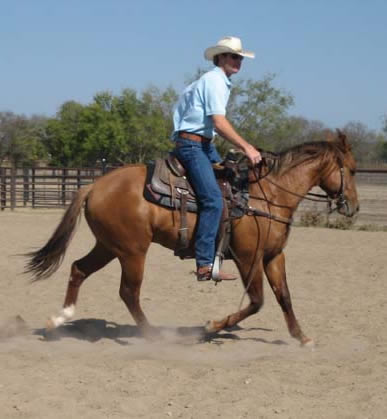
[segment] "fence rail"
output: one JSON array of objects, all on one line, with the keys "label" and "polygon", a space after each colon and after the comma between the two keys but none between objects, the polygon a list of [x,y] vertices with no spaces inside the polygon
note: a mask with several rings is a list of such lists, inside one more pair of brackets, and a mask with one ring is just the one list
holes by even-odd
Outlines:
[{"label": "fence rail", "polygon": [[[37,168],[18,168],[0,167],[0,209],[31,208],[58,208],[67,206],[71,201],[74,194],[81,186],[91,183],[106,172],[106,168],[51,168],[47,167]],[[387,225],[387,169],[358,169],[356,177],[361,210],[358,218],[360,223],[380,224]],[[317,211],[326,212],[326,205],[314,203],[304,200],[296,212],[297,218],[307,211]]]},{"label": "fence rail", "polygon": [[82,186],[93,182],[105,172],[104,168],[51,168],[47,167],[37,168],[18,168],[0,167],[0,206],[1,210],[8,208],[14,209],[22,207],[43,208],[48,208],[63,207],[69,204],[75,192]]}]

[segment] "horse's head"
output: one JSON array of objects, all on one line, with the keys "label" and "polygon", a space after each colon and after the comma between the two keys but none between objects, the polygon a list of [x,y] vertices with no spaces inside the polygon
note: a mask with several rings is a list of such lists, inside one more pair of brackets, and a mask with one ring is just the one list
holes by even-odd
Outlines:
[{"label": "horse's head", "polygon": [[327,165],[326,170],[322,171],[320,182],[320,187],[327,193],[330,198],[336,202],[338,212],[350,218],[357,213],[359,209],[359,205],[355,180],[356,164],[355,160],[351,151],[351,147],[347,140],[346,135],[338,130],[338,137],[332,141],[332,152]]}]

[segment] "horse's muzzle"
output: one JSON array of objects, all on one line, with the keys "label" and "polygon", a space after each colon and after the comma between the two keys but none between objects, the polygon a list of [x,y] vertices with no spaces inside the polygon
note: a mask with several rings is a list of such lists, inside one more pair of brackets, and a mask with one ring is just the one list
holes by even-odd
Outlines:
[{"label": "horse's muzzle", "polygon": [[358,202],[354,203],[351,202],[345,199],[339,200],[338,200],[336,204],[338,213],[347,217],[352,217],[359,212],[359,206]]}]

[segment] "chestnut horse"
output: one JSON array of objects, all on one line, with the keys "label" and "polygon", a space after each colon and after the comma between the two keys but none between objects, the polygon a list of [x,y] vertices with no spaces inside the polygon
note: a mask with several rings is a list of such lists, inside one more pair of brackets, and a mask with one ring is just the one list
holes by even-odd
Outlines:
[{"label": "chestnut horse", "polygon": [[[258,178],[256,168],[249,168],[249,210],[246,215],[232,221],[231,252],[250,300],[247,306],[221,320],[208,322],[205,329],[209,333],[215,333],[235,325],[249,316],[259,311],[263,303],[263,278],[265,274],[284,315],[290,334],[302,344],[313,343],[303,332],[294,314],[286,279],[284,249],[290,230],[291,218],[298,205],[312,187],[319,185],[336,204],[339,212],[349,217],[353,216],[359,209],[355,179],[355,161],[345,135],[338,131],[338,137],[331,141],[311,142],[296,146],[279,154],[271,170],[266,169],[266,175]],[[147,335],[153,331],[140,305],[140,293],[147,251],[152,241],[170,249],[174,249],[178,238],[179,215],[171,210],[146,201],[143,196],[147,168],[143,165],[129,165],[113,171],[98,179],[95,183],[81,188],[74,198],[52,236],[41,249],[29,254],[27,272],[32,272],[36,279],[48,277],[56,271],[63,258],[74,231],[83,206],[85,204],[85,217],[96,239],[95,247],[84,257],[73,262],[63,308],[58,316],[51,317],[48,327],[55,328],[69,320],[73,317],[80,286],[87,277],[117,258],[121,265],[122,273],[119,293],[142,333]],[[191,245],[197,215],[189,212],[188,221]]]}]

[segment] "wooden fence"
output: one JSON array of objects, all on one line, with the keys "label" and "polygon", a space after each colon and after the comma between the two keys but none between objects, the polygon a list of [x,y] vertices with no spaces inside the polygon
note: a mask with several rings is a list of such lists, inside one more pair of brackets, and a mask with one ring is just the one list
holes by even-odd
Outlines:
[{"label": "wooden fence", "polygon": [[69,204],[75,192],[83,185],[91,183],[97,178],[103,174],[105,170],[102,168],[51,168],[47,167],[33,168],[18,168],[0,167],[0,206],[1,210],[8,208],[14,209],[22,207],[41,208],[50,208],[63,207]]},{"label": "wooden fence", "polygon": [[[0,167],[0,209],[31,208],[59,208],[67,206],[70,202],[75,192],[82,186],[93,182],[105,172],[112,169],[100,168],[18,168]],[[387,169],[359,169],[356,176],[361,210],[358,218],[361,223],[380,224],[387,225]],[[304,200],[297,211],[296,218],[301,216],[304,212],[313,210],[323,212],[327,209],[325,204],[312,203]]]}]

